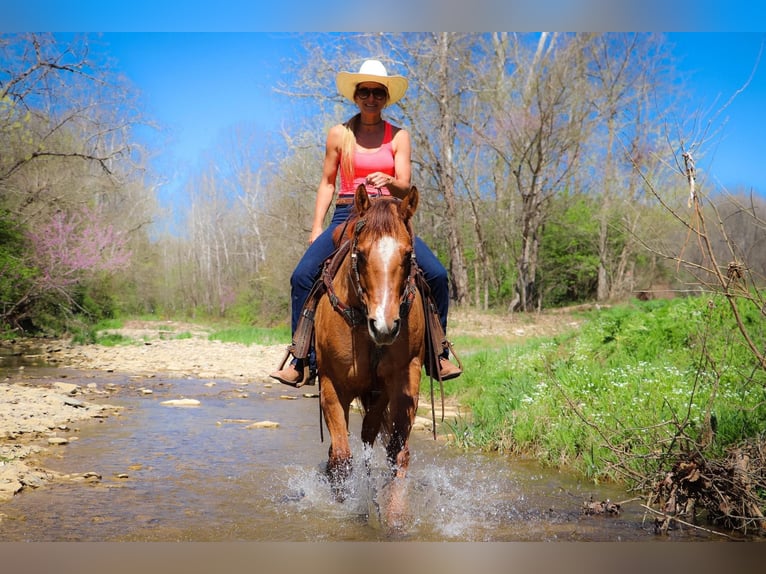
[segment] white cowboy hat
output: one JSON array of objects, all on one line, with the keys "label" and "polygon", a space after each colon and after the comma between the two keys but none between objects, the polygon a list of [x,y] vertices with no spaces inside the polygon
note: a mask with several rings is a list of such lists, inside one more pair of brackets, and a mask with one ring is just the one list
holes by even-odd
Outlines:
[{"label": "white cowboy hat", "polygon": [[362,63],[358,73],[346,72],[339,72],[336,77],[336,84],[340,93],[349,100],[354,101],[354,96],[357,84],[364,82],[375,82],[386,86],[389,94],[387,105],[392,105],[401,99],[404,95],[408,86],[408,82],[406,78],[402,76],[396,75],[389,76],[383,64],[377,60],[367,60]]}]

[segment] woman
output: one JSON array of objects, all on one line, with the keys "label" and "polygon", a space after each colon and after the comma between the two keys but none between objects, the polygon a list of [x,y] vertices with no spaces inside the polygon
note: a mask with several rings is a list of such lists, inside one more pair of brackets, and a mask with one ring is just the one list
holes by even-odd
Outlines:
[{"label": "woman", "polygon": [[[376,60],[367,60],[362,65],[358,73],[340,72],[335,79],[339,92],[357,105],[360,112],[344,123],[336,125],[328,131],[322,177],[317,190],[312,229],[307,250],[291,276],[292,331],[294,335],[306,299],[320,273],[322,264],[335,250],[331,232],[349,217],[356,188],[361,184],[366,185],[370,197],[389,194],[402,199],[409,193],[411,172],[411,145],[409,133],[404,129],[391,124],[382,118],[382,110],[402,98],[408,86],[406,78],[399,76],[389,76],[383,64]],[[415,255],[437,305],[440,321],[445,333],[449,303],[448,275],[445,268],[422,240],[415,237]],[[293,386],[312,383],[316,370],[312,349],[309,380],[303,382],[304,372],[302,361],[295,359],[286,367],[269,375],[281,382]],[[461,375],[460,368],[448,360],[448,349],[440,358],[440,373],[443,381]],[[331,222],[326,230],[321,228],[336,191],[336,180],[340,170],[340,188]]]}]

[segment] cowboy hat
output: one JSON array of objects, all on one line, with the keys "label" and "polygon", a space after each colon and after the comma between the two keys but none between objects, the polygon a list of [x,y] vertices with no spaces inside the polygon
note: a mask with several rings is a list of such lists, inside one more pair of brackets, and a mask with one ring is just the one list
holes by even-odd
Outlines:
[{"label": "cowboy hat", "polygon": [[336,77],[336,84],[340,93],[349,100],[354,101],[354,96],[357,84],[364,82],[375,82],[386,86],[389,96],[387,105],[391,105],[400,100],[404,95],[408,86],[408,81],[404,76],[394,75],[389,76],[383,64],[377,60],[367,60],[362,63],[358,73],[347,72],[343,71],[338,73]]}]

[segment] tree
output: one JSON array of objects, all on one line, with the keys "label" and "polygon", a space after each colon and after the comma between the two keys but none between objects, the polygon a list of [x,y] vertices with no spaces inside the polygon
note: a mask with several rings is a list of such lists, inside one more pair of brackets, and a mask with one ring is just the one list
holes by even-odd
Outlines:
[{"label": "tree", "polygon": [[[597,216],[599,222],[598,243],[599,258],[597,300],[619,299],[632,293],[633,263],[637,246],[634,236],[638,233],[646,201],[642,183],[634,170],[634,161],[640,161],[645,169],[662,169],[659,163],[650,164],[652,155],[649,150],[656,148],[663,119],[662,110],[652,109],[651,96],[659,91],[667,55],[660,37],[646,34],[601,34],[590,36],[587,45],[587,68],[590,86],[590,101],[596,116],[594,135],[589,156],[599,168],[588,170],[591,178],[587,185],[599,196]],[[663,89],[664,99],[669,105],[672,98],[672,91]],[[616,242],[610,237],[618,232],[623,239]]]},{"label": "tree", "polygon": [[44,184],[35,186],[33,174],[43,173],[52,165],[58,172],[65,166],[72,168],[83,183],[95,183],[103,175],[113,178],[123,177],[136,149],[129,143],[130,127],[140,120],[129,98],[130,90],[109,74],[105,66],[89,60],[89,45],[87,37],[77,37],[63,45],[52,35],[26,34],[0,37],[0,61],[4,64],[0,74],[0,137],[6,152],[0,158],[0,185],[5,201],[22,214],[34,215],[36,204],[76,200],[77,196],[68,199],[63,191],[53,194]]},{"label": "tree", "polygon": [[440,245],[446,244],[447,262],[452,284],[452,298],[460,305],[468,304],[470,292],[462,214],[461,198],[467,182],[461,175],[468,167],[470,143],[466,136],[464,107],[470,102],[471,86],[469,61],[472,56],[476,34],[438,33],[386,37],[394,62],[405,69],[410,83],[408,97],[400,104],[407,128],[412,135],[414,172],[419,188],[423,191],[421,200],[428,208],[419,210],[418,220],[428,231],[429,242],[438,254]]},{"label": "tree", "polygon": [[[455,51],[452,34],[444,32],[437,34],[436,49],[438,66],[436,70],[436,90],[433,94],[437,103],[438,117],[438,142],[436,149],[441,151],[440,155],[434,158],[435,168],[434,173],[438,188],[442,191],[445,203],[445,209],[454,296],[459,305],[467,303],[468,295],[468,279],[466,265],[464,258],[462,234],[458,225],[456,189],[456,152],[455,147],[457,135],[457,118],[460,113],[459,105],[461,97],[461,89],[455,90],[455,86],[449,81],[452,76],[451,56]],[[428,150],[435,150],[432,145]]]},{"label": "tree", "polygon": [[534,50],[518,38],[508,38],[515,44],[507,49],[515,55],[514,67],[527,73],[512,76],[513,81],[500,89],[494,110],[496,117],[487,127],[484,138],[510,170],[520,200],[518,219],[520,246],[517,258],[515,296],[509,306],[510,310],[530,311],[541,306],[541,294],[535,284],[540,254],[540,235],[549,210],[551,199],[568,184],[580,158],[583,143],[587,136],[589,112],[585,98],[583,50],[586,39],[582,37],[563,37],[558,34],[543,33],[538,38]]},{"label": "tree", "polygon": [[[45,299],[51,307],[66,315],[76,302],[72,292],[82,289],[93,276],[123,267],[129,233],[139,235],[149,222],[153,199],[142,181],[140,149],[131,143],[131,128],[141,120],[131,100],[129,86],[110,72],[106,64],[91,56],[88,38],[77,36],[64,43],[51,34],[0,35],[0,148],[0,206],[15,223],[19,232],[28,238],[30,281],[14,301],[3,301],[4,313],[0,320],[18,326],[22,320],[34,319],[36,299]],[[115,251],[103,243],[105,232]],[[74,258],[73,249],[81,249],[81,259]],[[72,237],[60,232],[63,228],[73,232]]]}]

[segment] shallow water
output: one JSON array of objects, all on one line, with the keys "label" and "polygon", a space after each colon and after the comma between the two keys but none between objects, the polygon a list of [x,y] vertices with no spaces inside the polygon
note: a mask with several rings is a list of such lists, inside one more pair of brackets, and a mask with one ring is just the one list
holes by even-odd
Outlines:
[{"label": "shallow water", "polygon": [[[342,504],[333,499],[323,471],[330,439],[320,440],[318,398],[303,395],[316,392],[315,386],[299,389],[255,383],[247,385],[224,381],[132,378],[114,375],[68,373],[67,382],[119,385],[119,391],[102,402],[125,407],[120,416],[79,424],[78,440],[52,451],[43,461],[46,468],[68,473],[96,472],[103,478],[95,483],[56,482],[36,490],[26,489],[0,507],[0,541],[386,541],[610,541],[715,540],[720,538],[695,529],[675,530],[667,537],[653,534],[652,517],[645,516],[639,501],[626,502],[619,516],[582,516],[581,505],[589,499],[623,501],[631,497],[616,487],[591,485],[566,474],[540,468],[537,464],[494,454],[462,452],[423,431],[414,431],[411,442],[412,461],[405,487],[406,513],[395,530],[378,513],[388,494],[383,448],[377,445],[371,454],[371,473],[360,472],[364,454],[359,435],[360,414],[351,413],[352,443],[356,463],[348,497]],[[199,399],[199,407],[167,407],[160,402],[178,398]],[[277,421],[278,428],[247,428],[252,421]],[[32,368],[25,372],[30,381],[36,371],[50,377],[51,370]],[[143,387],[154,393],[142,394]]]}]

